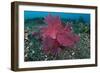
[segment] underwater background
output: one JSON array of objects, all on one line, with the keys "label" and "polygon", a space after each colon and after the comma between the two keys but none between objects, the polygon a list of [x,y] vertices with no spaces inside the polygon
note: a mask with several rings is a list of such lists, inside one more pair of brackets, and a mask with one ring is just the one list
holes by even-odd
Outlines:
[{"label": "underwater background", "polygon": [[[24,61],[48,61],[48,60],[86,59],[86,58],[90,58],[90,14],[83,14],[83,13],[63,13],[63,12],[41,12],[41,11],[24,11]],[[50,52],[46,51],[47,53],[44,52],[44,50],[43,50],[43,43],[41,43],[43,41],[41,40],[40,34],[38,34],[41,30],[40,29],[41,27],[44,27],[47,26],[49,24],[45,23],[44,19],[45,20],[45,17],[47,17],[49,14],[53,16],[56,17],[56,16],[59,16],[63,26],[66,26],[66,25],[71,25],[71,27],[72,28],[71,31],[73,34],[75,34],[80,37],[79,38],[80,40],[78,41],[78,43],[75,43],[75,46],[74,47],[65,47],[65,46],[60,46],[60,48],[63,48],[60,51],[60,52],[55,54],[55,52],[52,54],[52,53],[50,53],[50,52],[53,52],[49,50]],[[54,49],[53,51],[55,51]],[[48,55],[47,53],[49,53]],[[55,50],[58,51],[58,50]]]},{"label": "underwater background", "polygon": [[52,15],[60,16],[61,18],[72,19],[74,20],[75,18],[76,20],[80,18],[80,15],[84,20],[85,22],[90,23],[90,14],[86,14],[78,13],[70,13],[58,12],[43,12],[33,11],[35,12],[31,11],[24,11],[24,18],[27,19],[31,19],[39,17],[44,17],[48,15],[48,13],[50,13]]}]

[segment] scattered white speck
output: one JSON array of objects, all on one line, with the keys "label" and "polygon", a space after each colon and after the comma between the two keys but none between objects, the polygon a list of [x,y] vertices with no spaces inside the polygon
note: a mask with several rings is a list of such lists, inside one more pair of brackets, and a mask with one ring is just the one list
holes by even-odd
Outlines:
[{"label": "scattered white speck", "polygon": [[27,54],[24,56],[27,57]]},{"label": "scattered white speck", "polygon": [[47,55],[44,56],[47,57]]},{"label": "scattered white speck", "polygon": [[41,50],[43,48],[40,47],[39,49]]},{"label": "scattered white speck", "polygon": [[32,44],[33,43],[30,43],[30,47]]},{"label": "scattered white speck", "polygon": [[26,47],[26,50],[30,49],[29,48],[29,47],[30,46]]},{"label": "scattered white speck", "polygon": [[32,51],[33,55],[35,52],[36,51]]},{"label": "scattered white speck", "polygon": [[79,33],[78,35],[80,36],[82,34]]},{"label": "scattered white speck", "polygon": [[71,54],[74,55],[76,53],[74,52]]}]

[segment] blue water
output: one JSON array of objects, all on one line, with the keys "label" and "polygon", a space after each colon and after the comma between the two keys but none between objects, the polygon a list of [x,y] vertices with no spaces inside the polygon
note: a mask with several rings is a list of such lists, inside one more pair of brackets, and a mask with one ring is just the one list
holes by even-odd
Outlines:
[{"label": "blue water", "polygon": [[57,12],[48,12],[34,11],[24,11],[24,19],[30,19],[40,17],[44,17],[48,15],[49,14],[57,16],[61,16],[59,17],[64,18],[70,19],[68,18],[72,19],[76,19],[76,20],[80,18],[80,16],[83,18],[86,23],[90,23],[90,14],[78,13],[71,13]]}]

